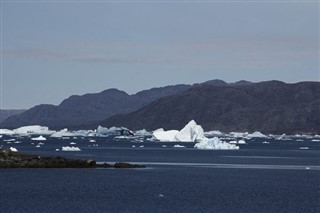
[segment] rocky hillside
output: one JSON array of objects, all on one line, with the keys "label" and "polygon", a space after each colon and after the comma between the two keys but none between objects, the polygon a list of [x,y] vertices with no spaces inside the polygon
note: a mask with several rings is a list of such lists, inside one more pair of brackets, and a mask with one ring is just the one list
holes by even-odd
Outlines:
[{"label": "rocky hillside", "polygon": [[116,115],[98,124],[105,126],[125,126],[132,129],[140,129],[145,128],[149,130],[153,130],[162,127],[166,129],[180,129],[189,121],[194,119],[207,130],[236,131],[259,131],[267,133],[320,133],[320,82],[304,82],[293,84],[288,84],[278,81],[269,81],[258,83],[245,83],[220,86],[212,86],[209,84],[195,86],[184,92],[179,94],[159,99],[140,109],[126,115]]},{"label": "rocky hillside", "polygon": [[13,115],[21,114],[21,113],[25,111],[24,109],[14,110],[13,109],[11,110],[12,109],[4,110],[0,109],[0,123],[1,125],[3,121],[9,117]]}]

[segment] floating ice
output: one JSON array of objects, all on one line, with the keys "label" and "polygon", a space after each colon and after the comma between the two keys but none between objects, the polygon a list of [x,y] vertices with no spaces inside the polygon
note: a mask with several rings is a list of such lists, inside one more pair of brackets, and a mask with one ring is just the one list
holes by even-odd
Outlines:
[{"label": "floating ice", "polygon": [[59,149],[55,149],[55,151],[61,151]]},{"label": "floating ice", "polygon": [[0,134],[2,138],[2,135],[11,135],[15,134],[14,131],[7,129],[0,129]]},{"label": "floating ice", "polygon": [[228,134],[235,138],[246,138],[244,137],[248,136],[249,133],[247,132],[241,133],[243,132],[231,132]]},{"label": "floating ice", "polygon": [[175,136],[180,132],[177,130],[171,130],[165,131],[161,128],[162,129],[158,129],[153,132],[153,134],[154,138],[155,138],[160,141],[177,141],[176,137]]},{"label": "floating ice", "polygon": [[192,120],[174,137],[178,140],[176,141],[187,142],[193,142],[201,139],[204,138],[204,133],[203,129],[199,124],[198,126],[194,120]]},{"label": "floating ice", "polygon": [[51,135],[51,137],[59,138],[66,137],[74,137],[75,135],[74,133],[67,131],[69,130],[65,128],[65,129],[59,131],[54,133],[54,134]]},{"label": "floating ice", "polygon": [[152,136],[152,133],[149,132],[144,129],[140,130],[136,131],[135,130],[134,135],[139,136]]},{"label": "floating ice", "polygon": [[177,144],[177,145],[172,146],[175,148],[185,148],[185,146]]},{"label": "floating ice", "polygon": [[260,132],[257,131],[251,134],[248,134],[247,137],[254,138],[264,138],[268,137]]},{"label": "floating ice", "polygon": [[13,130],[15,134],[22,135],[51,135],[56,132],[54,131],[49,130],[49,128],[45,126],[34,125],[30,126],[24,126]]},{"label": "floating ice", "polygon": [[199,143],[195,144],[195,146],[193,147],[200,149],[205,149],[222,150],[230,150],[239,149],[239,147],[233,144],[230,144],[226,142],[220,140],[219,138],[215,137],[213,138],[209,138],[211,139],[206,138],[202,139]]},{"label": "floating ice", "polygon": [[199,125],[198,126],[194,120],[192,120],[182,129],[180,131],[176,130],[171,130],[165,131],[161,128],[154,131],[153,134],[154,138],[155,138],[160,141],[172,141],[189,142],[193,142],[201,139],[205,137],[204,134],[203,128]]},{"label": "floating ice", "polygon": [[70,145],[75,145],[76,143],[75,142],[71,142]]},{"label": "floating ice", "polygon": [[320,139],[313,139],[312,142],[320,142]]},{"label": "floating ice", "polygon": [[41,135],[39,137],[31,138],[31,140],[36,141],[46,141],[46,138]]},{"label": "floating ice", "polygon": [[206,137],[209,137],[222,136],[225,134],[223,133],[222,132],[217,130],[213,130],[213,131],[206,132],[204,133]]},{"label": "floating ice", "polygon": [[91,143],[95,143],[97,141],[93,139],[92,139],[88,141]]},{"label": "floating ice", "polygon": [[300,150],[308,150],[310,148],[308,147],[299,147]]},{"label": "floating ice", "polygon": [[261,143],[265,144],[269,144],[271,143],[267,141],[265,141]]},{"label": "floating ice", "polygon": [[62,151],[80,151],[82,150],[78,147],[70,146],[72,147],[66,146],[64,147],[62,147]]},{"label": "floating ice", "polygon": [[13,147],[12,147],[10,147],[10,151],[15,152],[19,151],[15,148]]},{"label": "floating ice", "polygon": [[245,144],[247,143],[243,140],[239,140],[238,143],[239,144]]}]

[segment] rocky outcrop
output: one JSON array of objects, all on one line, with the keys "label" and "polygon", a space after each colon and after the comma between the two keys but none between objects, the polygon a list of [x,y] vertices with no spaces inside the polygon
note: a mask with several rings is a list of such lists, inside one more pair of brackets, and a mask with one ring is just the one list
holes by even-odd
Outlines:
[{"label": "rocky outcrop", "polygon": [[12,151],[10,150],[0,149],[0,168],[143,168],[146,166],[140,165],[120,162],[113,165],[105,163],[101,164],[97,164],[96,161],[89,159],[83,160],[85,159],[73,159],[61,157],[53,157],[33,155],[17,152]]}]

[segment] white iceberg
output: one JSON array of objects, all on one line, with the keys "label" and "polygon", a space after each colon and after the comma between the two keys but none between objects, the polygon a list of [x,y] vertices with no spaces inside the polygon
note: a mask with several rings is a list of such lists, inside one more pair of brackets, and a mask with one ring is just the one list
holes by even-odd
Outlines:
[{"label": "white iceberg", "polygon": [[82,150],[78,147],[70,146],[72,147],[66,146],[64,147],[62,147],[62,151],[80,151]]},{"label": "white iceberg", "polygon": [[219,138],[215,137],[213,138],[209,138],[211,139],[206,138],[202,139],[199,143],[195,144],[195,146],[193,147],[200,149],[204,149],[221,150],[235,150],[239,149],[239,147],[233,144],[230,144],[226,142],[220,140]]},{"label": "white iceberg", "polygon": [[152,133],[149,132],[144,129],[140,130],[136,131],[135,130],[134,135],[139,136],[144,136],[142,137],[148,136],[152,136]]},{"label": "white iceberg", "polygon": [[49,128],[45,126],[33,125],[29,126],[24,126],[13,130],[15,134],[22,135],[51,135],[56,132],[54,131],[49,130]]},{"label": "white iceberg", "polygon": [[245,144],[247,143],[243,140],[239,140],[238,143],[239,144]]},{"label": "white iceberg", "polygon": [[165,131],[161,128],[162,129],[158,129],[153,132],[153,137],[158,140],[161,141],[168,141],[170,142],[177,141],[176,137],[175,136],[180,132],[177,130],[171,130]]},{"label": "white iceberg", "polygon": [[214,131],[209,131],[204,133],[206,137],[209,137],[222,136],[225,134],[223,133],[222,132],[217,130],[212,130]]},{"label": "white iceberg", "polygon": [[15,134],[14,131],[7,129],[0,129],[0,133],[1,137],[3,135],[11,135]]},{"label": "white iceberg", "polygon": [[193,142],[201,139],[204,138],[204,132],[203,128],[199,125],[198,126],[194,120],[192,120],[174,137],[178,140],[176,141],[187,142]]},{"label": "white iceberg", "polygon": [[268,137],[260,132],[257,131],[251,134],[248,134],[247,137],[254,138],[264,138]]},{"label": "white iceberg", "polygon": [[74,133],[67,131],[69,130],[65,128],[65,129],[59,131],[54,133],[55,134],[53,134],[50,136],[56,138],[69,137],[74,137],[75,135]]},{"label": "white iceberg", "polygon": [[19,151],[15,148],[13,147],[12,147],[10,147],[10,151],[15,152]]},{"label": "white iceberg", "polygon": [[243,138],[247,137],[249,133],[247,132],[241,133],[243,132],[230,132],[229,135],[235,138]]},{"label": "white iceberg", "polygon": [[172,146],[175,148],[185,148],[185,146],[177,144],[177,145]]},{"label": "white iceberg", "polygon": [[39,137],[31,138],[31,140],[36,141],[46,141],[47,139],[41,135]]},{"label": "white iceberg", "polygon": [[91,143],[95,143],[97,141],[93,139],[92,139],[88,141]]},{"label": "white iceberg", "polygon": [[203,128],[199,125],[197,125],[195,121],[191,120],[184,128],[179,131],[177,130],[172,130],[164,131],[162,128],[154,131],[153,133],[153,137],[158,140],[161,141],[168,141],[172,142],[173,141],[178,142],[176,141],[185,142],[193,142],[203,139],[201,138],[205,138]]}]

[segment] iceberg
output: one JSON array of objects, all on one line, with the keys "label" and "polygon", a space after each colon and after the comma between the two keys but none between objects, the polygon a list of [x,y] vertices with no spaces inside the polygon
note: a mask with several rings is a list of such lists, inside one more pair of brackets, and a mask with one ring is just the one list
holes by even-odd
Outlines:
[{"label": "iceberg", "polygon": [[15,148],[13,147],[12,147],[10,147],[10,151],[15,152],[19,151]]},{"label": "iceberg", "polygon": [[70,146],[72,147],[66,146],[64,147],[62,147],[62,151],[80,151],[82,150],[78,147]]},{"label": "iceberg", "polygon": [[100,126],[98,126],[98,128],[96,130],[96,136],[99,137],[105,137],[115,135],[126,135],[124,136],[134,135],[134,133],[130,130],[124,127],[114,127],[108,128]]},{"label": "iceberg", "polygon": [[144,136],[142,137],[148,136],[152,136],[152,133],[149,132],[144,129],[140,130],[136,131],[135,130],[134,135],[139,136]]},{"label": "iceberg", "polygon": [[244,137],[248,136],[249,133],[247,132],[242,133],[240,132],[231,132],[228,134],[235,138],[246,138]]},{"label": "iceberg", "polygon": [[243,140],[239,140],[238,143],[239,144],[245,144],[247,143]]},{"label": "iceberg", "polygon": [[0,129],[0,135],[11,135],[15,134],[14,131],[7,129]]},{"label": "iceberg", "polygon": [[74,133],[67,131],[69,130],[65,128],[65,129],[59,131],[54,133],[55,134],[53,134],[50,136],[56,138],[69,137],[74,137],[75,135]]},{"label": "iceberg", "polygon": [[185,148],[185,146],[177,144],[177,145],[172,146],[175,148]]},{"label": "iceberg", "polygon": [[201,138],[205,138],[203,128],[199,125],[197,125],[195,121],[191,120],[184,128],[179,131],[177,130],[171,130],[165,131],[161,128],[162,129],[158,129],[153,132],[153,137],[158,140],[161,141],[178,142],[176,141],[185,142],[193,142],[203,139]]},{"label": "iceberg", "polygon": [[213,138],[206,138],[202,139],[199,143],[196,143],[194,147],[199,149],[203,149],[220,150],[235,150],[239,149],[239,147],[233,144],[230,144],[226,142],[220,140],[219,138],[215,137]]},{"label": "iceberg", "polygon": [[199,125],[198,126],[194,120],[191,120],[177,135],[176,133],[175,139],[176,137],[177,141],[186,142],[193,142],[201,139],[204,138],[204,132],[203,128]]},{"label": "iceberg", "polygon": [[251,134],[248,134],[247,137],[254,138],[264,138],[268,137],[260,132],[257,131]]},{"label": "iceberg", "polygon": [[206,132],[204,133],[206,137],[209,137],[222,136],[225,134],[223,133],[222,132],[217,130],[213,130],[213,131]]},{"label": "iceberg", "polygon": [[177,141],[176,137],[175,136],[180,132],[177,130],[172,130],[164,131],[164,129],[160,128],[162,129],[158,129],[153,132],[153,137],[158,140],[161,141],[168,141],[170,142]]},{"label": "iceberg", "polygon": [[13,130],[15,134],[22,135],[51,135],[56,131],[53,131],[49,130],[49,128],[45,126],[33,125],[31,126],[24,126]]},{"label": "iceberg", "polygon": [[46,138],[41,135],[39,137],[31,138],[31,140],[36,141],[46,141]]}]

